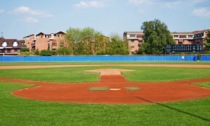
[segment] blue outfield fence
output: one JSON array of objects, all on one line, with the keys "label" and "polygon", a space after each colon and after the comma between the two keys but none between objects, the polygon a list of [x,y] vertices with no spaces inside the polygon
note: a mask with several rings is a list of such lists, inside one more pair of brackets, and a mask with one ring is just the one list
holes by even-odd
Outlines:
[{"label": "blue outfield fence", "polygon": [[[165,62],[182,61],[182,56],[0,56],[0,62],[107,62],[109,61],[114,62],[112,61],[119,62],[125,61],[130,62],[132,61],[137,62],[142,62],[140,61],[148,62],[152,61],[157,62]],[[184,56],[184,61],[197,61],[197,56]],[[210,61],[210,56],[201,56],[201,61]]]}]

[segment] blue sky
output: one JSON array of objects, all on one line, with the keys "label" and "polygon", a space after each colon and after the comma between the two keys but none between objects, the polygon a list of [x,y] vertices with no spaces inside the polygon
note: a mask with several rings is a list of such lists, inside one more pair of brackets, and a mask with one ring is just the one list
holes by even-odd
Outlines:
[{"label": "blue sky", "polygon": [[168,27],[171,32],[184,32],[197,30],[210,29],[210,0],[0,0],[0,32],[3,32],[3,36],[6,38],[14,38],[23,39],[21,38],[30,34],[36,34],[41,31],[45,33],[54,33],[60,31],[66,31],[69,27],[78,28],[91,27],[107,36],[111,35],[113,33],[117,33],[120,35],[122,35],[124,31],[140,31],[143,22],[151,20],[158,19],[165,23]]}]

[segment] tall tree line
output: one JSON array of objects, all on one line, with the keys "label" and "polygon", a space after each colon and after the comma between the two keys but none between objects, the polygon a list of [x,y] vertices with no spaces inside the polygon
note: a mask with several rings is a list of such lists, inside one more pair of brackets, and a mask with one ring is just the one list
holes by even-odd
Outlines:
[{"label": "tall tree line", "polygon": [[210,54],[210,31],[208,31],[206,39],[206,44],[205,47],[206,45],[205,49],[205,53]]},{"label": "tall tree line", "polygon": [[68,44],[68,46],[67,47],[71,55],[102,55],[106,54],[113,55],[124,55],[128,54],[128,52],[127,43],[123,41],[123,39],[118,36],[120,35],[113,34],[110,38],[97,31],[92,28],[87,27],[87,28],[82,29],[76,28],[69,28],[66,32],[65,38]]},{"label": "tall tree line", "polygon": [[172,37],[169,30],[168,29],[166,24],[157,19],[153,20],[155,21],[148,21],[144,22],[140,29],[142,29],[144,34],[143,38],[144,42],[140,48],[139,53],[142,54],[164,54],[164,50],[167,44],[175,44],[175,42]]}]

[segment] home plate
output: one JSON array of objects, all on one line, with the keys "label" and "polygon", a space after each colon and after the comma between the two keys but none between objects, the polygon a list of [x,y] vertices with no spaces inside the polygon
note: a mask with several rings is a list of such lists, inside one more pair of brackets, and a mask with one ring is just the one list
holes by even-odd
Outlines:
[{"label": "home plate", "polygon": [[121,88],[110,88],[111,91],[117,91],[121,90]]}]

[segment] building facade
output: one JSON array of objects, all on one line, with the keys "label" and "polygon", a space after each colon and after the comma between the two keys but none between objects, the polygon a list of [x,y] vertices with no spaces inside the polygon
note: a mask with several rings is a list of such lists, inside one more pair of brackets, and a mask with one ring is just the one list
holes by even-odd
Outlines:
[{"label": "building facade", "polygon": [[[199,44],[203,45],[203,49],[204,48],[204,44],[206,41],[207,34],[210,29],[206,29],[208,30],[202,30],[190,32],[172,32],[171,34],[173,38],[175,41],[176,45],[188,45]],[[125,41],[129,42],[128,43],[129,51],[130,51],[130,55],[133,54],[135,54],[139,49],[143,43],[143,32],[124,32],[124,36],[123,34]]]},{"label": "building facade", "polygon": [[30,53],[31,51],[40,50],[38,51],[45,50],[56,50],[61,47],[64,47],[66,44],[66,42],[64,38],[65,33],[61,31],[60,31],[56,33],[46,34],[42,32],[39,33],[35,35],[36,34],[32,34],[24,37],[25,45],[28,49],[29,47]]},{"label": "building facade", "polygon": [[21,50],[21,47],[24,45],[24,41],[23,40],[11,39],[6,39],[2,37],[0,39],[0,55],[19,55]]},{"label": "building facade", "polygon": [[136,53],[139,49],[143,43],[143,32],[124,32],[123,38],[125,39],[123,40],[126,40],[128,44],[129,54],[131,55]]}]

